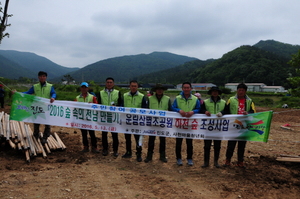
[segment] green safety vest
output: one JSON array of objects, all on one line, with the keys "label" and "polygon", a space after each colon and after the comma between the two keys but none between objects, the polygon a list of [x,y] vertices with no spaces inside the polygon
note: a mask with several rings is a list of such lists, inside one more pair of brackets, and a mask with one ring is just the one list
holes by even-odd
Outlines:
[{"label": "green safety vest", "polygon": [[177,97],[176,95],[177,107],[180,109],[186,112],[191,111],[195,108],[196,104],[196,103],[198,99],[196,96],[192,95],[189,96],[192,96],[187,99],[185,99],[182,95],[178,95]]},{"label": "green safety vest", "polygon": [[132,96],[130,93],[131,92],[128,92],[124,94],[124,107],[141,108],[142,106],[142,102],[144,95],[139,92],[136,92],[138,93]]},{"label": "green safety vest", "polygon": [[93,100],[93,97],[95,96],[91,95],[93,94],[87,93],[88,94],[86,98],[85,99],[82,95],[78,95],[76,98],[78,102],[91,102],[92,104]]},{"label": "green safety vest", "polygon": [[160,101],[159,102],[156,96],[157,95],[153,95],[149,97],[149,108],[151,109],[164,110],[168,110],[169,108],[169,101],[170,97],[163,95]]},{"label": "green safety vest", "polygon": [[47,81],[44,86],[40,86],[42,85],[39,83],[33,85],[34,89],[34,95],[36,96],[50,99],[51,98],[50,94],[52,86],[52,84],[49,84]]},{"label": "green safety vest", "polygon": [[215,114],[219,113],[219,112],[224,110],[226,103],[226,101],[222,99],[221,99],[215,103],[211,98],[204,100],[205,104],[205,106],[206,110],[213,114]]},{"label": "green safety vest", "polygon": [[[233,114],[237,114],[238,112],[238,105],[239,101],[237,97],[235,96],[231,97],[230,97],[227,103],[227,104],[230,103],[229,106],[230,104],[230,113]],[[253,112],[256,112],[254,106],[253,102],[252,104],[252,98],[251,100],[247,95],[245,99],[246,99],[245,111],[248,112],[250,110],[251,106],[252,105],[253,105],[253,108],[251,108],[255,111]]]},{"label": "green safety vest", "polygon": [[[113,90],[112,92],[108,92],[104,90],[102,90],[101,92],[100,90],[101,104],[106,105],[110,105],[108,106],[114,105],[112,104],[117,105],[118,105],[117,102],[118,104],[119,95],[119,91],[117,90]],[[113,104],[112,103],[113,101]]]}]

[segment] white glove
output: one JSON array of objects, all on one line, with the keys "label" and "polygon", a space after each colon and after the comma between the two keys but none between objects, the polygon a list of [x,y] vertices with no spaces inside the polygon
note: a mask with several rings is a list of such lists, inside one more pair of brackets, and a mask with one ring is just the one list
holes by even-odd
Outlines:
[{"label": "white glove", "polygon": [[222,117],[223,116],[221,112],[219,112],[215,115],[218,117]]}]

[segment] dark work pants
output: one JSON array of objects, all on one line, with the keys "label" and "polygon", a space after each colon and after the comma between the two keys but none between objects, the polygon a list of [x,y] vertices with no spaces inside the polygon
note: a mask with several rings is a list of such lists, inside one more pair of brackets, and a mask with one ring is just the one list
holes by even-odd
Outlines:
[{"label": "dark work pants", "polygon": [[1,108],[4,108],[4,97],[0,97],[0,100]]},{"label": "dark work pants", "polygon": [[238,149],[237,153],[238,159],[239,162],[243,162],[244,160],[244,154],[246,145],[246,141],[234,141],[230,140],[228,142],[226,154],[226,159],[230,160],[232,158],[236,144],[238,142]]},{"label": "dark work pants", "polygon": [[[50,132],[51,130],[50,125],[45,125],[43,136],[45,138],[49,137],[50,136]],[[39,134],[40,130],[39,131],[40,124],[34,123],[34,135]]]},{"label": "dark work pants", "polygon": [[96,131],[92,130],[81,129],[82,137],[82,142],[84,147],[89,147],[88,139],[87,137],[88,131],[91,139],[91,144],[93,148],[97,148],[97,142],[95,134],[95,132]]},{"label": "dark work pants", "polygon": [[[192,159],[193,153],[193,139],[186,139],[187,151],[187,159]],[[176,158],[178,159],[182,159],[181,153],[181,149],[183,138],[176,138],[176,148],[175,150],[176,154]]]},{"label": "dark work pants", "polygon": [[[156,136],[149,136],[148,145],[148,153],[153,153],[154,149]],[[166,138],[164,137],[159,137],[160,140],[159,153],[163,153],[165,152],[166,144]]]},{"label": "dark work pants", "polygon": [[[221,140],[213,140],[214,143],[214,151],[220,151],[221,145]],[[209,150],[211,149],[212,141],[212,140],[204,140],[204,149]]]},{"label": "dark work pants", "polygon": [[[108,132],[102,131],[102,140],[103,150],[108,150]],[[118,133],[110,133],[112,134],[113,146],[113,151],[117,151],[116,152],[118,151],[119,142],[118,137]]]},{"label": "dark work pants", "polygon": [[[131,134],[125,134],[126,146],[126,152],[128,152],[132,153],[131,144]],[[141,154],[142,151],[142,147],[138,145],[139,141],[140,135],[133,134],[135,135],[134,136],[136,144],[136,150],[137,154]]]}]

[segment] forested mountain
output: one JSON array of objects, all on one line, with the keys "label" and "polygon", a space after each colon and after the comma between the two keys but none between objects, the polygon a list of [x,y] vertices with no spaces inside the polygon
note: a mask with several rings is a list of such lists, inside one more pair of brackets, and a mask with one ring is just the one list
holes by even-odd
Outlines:
[{"label": "forested mountain", "polygon": [[[20,77],[36,78],[37,76],[38,71],[47,71],[49,78],[53,78],[61,76],[65,74],[80,69],[78,68],[69,68],[58,65],[46,58],[29,52],[22,52],[11,50],[0,50],[0,55],[1,55],[7,59],[10,60],[10,65],[1,64],[0,68],[5,68],[5,71],[7,71],[14,74],[14,79],[18,79]],[[0,75],[1,77],[10,78],[3,73],[0,70]],[[3,61],[1,57],[0,56],[0,61]],[[18,67],[20,67],[20,70],[18,70]],[[26,72],[23,71],[24,68]]]},{"label": "forested mountain", "polygon": [[139,76],[153,72],[167,69],[174,68],[174,67],[193,60],[196,60],[196,58],[187,57],[187,56],[178,55],[166,52],[154,52],[152,53],[117,57],[104,60],[91,64],[77,71],[70,73],[71,76],[77,81],[86,81],[93,80],[96,82],[104,82],[106,78],[111,76],[114,77],[115,81],[121,83],[119,82],[127,83],[133,79],[138,79]]},{"label": "forested mountain", "polygon": [[148,82],[157,82],[177,84],[187,80],[191,82],[206,83],[210,82],[222,86],[228,82],[236,83],[240,82],[257,83],[264,83],[269,86],[274,85],[289,87],[288,83],[286,79],[291,74],[293,74],[293,69],[286,63],[291,59],[291,55],[297,53],[300,48],[299,44],[294,46],[271,40],[261,41],[253,46],[242,46],[234,50],[223,55],[220,59],[214,60],[200,61],[200,60],[189,62],[171,69],[169,70],[161,71],[141,76],[139,81]]},{"label": "forested mountain", "polygon": [[[43,57],[37,55],[33,53],[0,50],[0,77],[17,79],[21,76],[23,77],[36,78],[37,71],[42,70],[48,71],[51,82],[60,82],[64,75],[68,74],[78,82],[87,81],[104,82],[106,78],[110,76],[114,77],[117,83],[128,83],[129,80],[136,79],[143,83],[160,83],[177,84],[186,81],[190,81],[194,83],[213,83],[222,86],[229,82],[265,83],[267,85],[278,85],[288,87],[287,77],[295,71],[286,63],[291,59],[291,55],[297,53],[300,48],[300,46],[287,44],[272,40],[266,41],[260,41],[256,44],[252,46],[241,46],[232,51],[225,54],[219,59],[213,59],[202,61],[195,58],[164,52],[155,52],[147,54],[130,55],[106,59],[86,66],[78,70],[73,68],[68,68],[60,66]],[[57,79],[53,79],[56,75]],[[69,71],[76,70],[72,72]]]},{"label": "forested mountain", "polygon": [[138,78],[139,81],[145,83],[162,83],[175,84],[173,85],[187,81],[194,82],[194,77],[191,76],[191,73],[196,70],[203,67],[212,62],[216,60],[213,59],[212,59],[204,61],[198,60],[191,61],[173,68],[147,74],[143,75],[139,77]]},{"label": "forested mountain", "polygon": [[223,85],[229,82],[265,83],[267,85],[276,85],[287,86],[287,82],[286,79],[291,71],[291,67],[287,63],[288,59],[284,56],[282,57],[270,52],[268,52],[252,46],[242,46],[230,52],[225,54],[219,59],[214,62],[209,64],[202,68],[200,68],[193,72],[192,77],[197,82],[211,82],[218,85]]},{"label": "forested mountain", "polygon": [[33,76],[33,74],[25,68],[6,58],[1,55],[0,56],[0,77],[4,77],[10,79],[18,79],[20,74],[24,77],[32,78],[37,76],[38,75]]},{"label": "forested mountain", "polygon": [[300,49],[300,45],[293,45],[280,42],[273,40],[269,40],[263,41],[261,40],[256,44],[252,46],[259,48],[263,50],[277,54],[277,55],[285,57],[290,60],[291,59],[291,55],[296,53]]}]

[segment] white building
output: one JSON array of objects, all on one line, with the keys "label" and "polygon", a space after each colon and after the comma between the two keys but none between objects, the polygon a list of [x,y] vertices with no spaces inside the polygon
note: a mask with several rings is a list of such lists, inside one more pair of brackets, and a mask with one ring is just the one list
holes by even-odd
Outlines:
[{"label": "white building", "polygon": [[[285,87],[279,86],[268,86],[263,83],[244,83],[247,85],[248,89],[247,91],[258,92],[288,92],[283,88]],[[239,83],[227,83],[226,85],[225,83],[225,88],[231,89],[231,91],[236,91]]]},{"label": "white building", "polygon": [[[216,86],[215,84],[209,83],[191,83],[193,90],[200,91],[204,91],[209,90],[212,86]],[[182,90],[182,84],[177,84],[176,87],[177,90]]]},{"label": "white building", "polygon": [[279,86],[267,86],[263,87],[263,92],[286,92],[288,91],[283,88],[285,87]]}]

